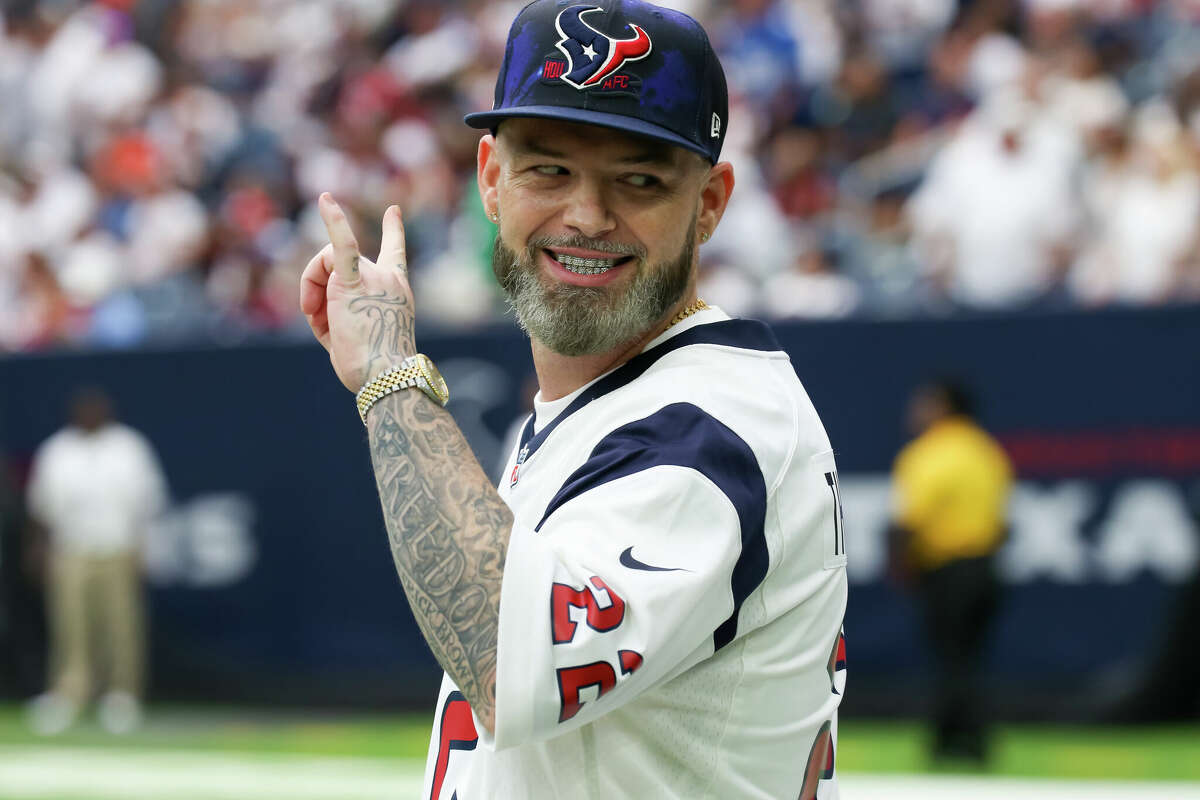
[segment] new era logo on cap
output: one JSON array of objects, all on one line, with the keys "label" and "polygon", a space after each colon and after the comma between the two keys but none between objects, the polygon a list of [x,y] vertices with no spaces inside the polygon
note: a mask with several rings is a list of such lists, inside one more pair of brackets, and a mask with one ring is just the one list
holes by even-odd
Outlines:
[{"label": "new era logo on cap", "polygon": [[729,110],[724,73],[701,26],[689,16],[639,0],[595,0],[589,3],[572,3],[568,0],[534,0],[519,13],[511,28],[491,110],[467,115],[465,122],[474,127],[495,129],[509,117],[540,117],[604,126],[662,141],[700,153],[715,164],[725,135],[723,122]]}]

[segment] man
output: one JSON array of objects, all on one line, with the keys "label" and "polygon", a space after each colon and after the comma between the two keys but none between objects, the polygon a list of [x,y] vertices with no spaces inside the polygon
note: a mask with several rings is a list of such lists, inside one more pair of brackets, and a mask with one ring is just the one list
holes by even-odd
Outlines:
[{"label": "man", "polygon": [[1015,88],[991,91],[931,160],[923,181],[906,208],[913,225],[913,242],[932,269],[937,287],[956,304],[972,309],[997,310],[1055,303],[1055,293],[1071,260],[1071,245],[1079,225],[1076,173],[1082,169],[1081,152],[1070,131],[1042,113],[1039,106]]},{"label": "man", "polygon": [[913,581],[938,670],[935,694],[933,757],[984,761],[988,752],[979,680],[983,650],[997,606],[999,589],[993,559],[1007,532],[1007,504],[1012,482],[1012,466],[1002,449],[972,418],[972,402],[967,392],[952,381],[937,381],[917,389],[909,405],[909,425],[918,436],[898,454],[893,473],[896,505],[892,534],[894,571],[906,582]]},{"label": "man", "polygon": [[[166,505],[165,481],[152,446],[142,434],[114,420],[108,396],[96,389],[84,389],[71,402],[71,424],[48,439],[35,454],[28,490],[29,513],[49,534],[48,603],[52,645],[50,691],[33,701],[30,720],[37,732],[49,735],[66,729],[90,697],[101,674],[108,679],[99,704],[100,722],[113,733],[128,733],[140,723],[144,649],[140,567],[141,542],[149,521]],[[105,649],[102,659],[92,649],[98,643]]]},{"label": "man", "polygon": [[445,385],[416,347],[399,210],[387,209],[378,264],[362,257],[344,214],[327,194],[319,202],[331,241],[304,270],[301,305],[343,384],[358,393],[395,563],[417,621],[445,673],[436,713],[422,797],[440,799],[596,797],[835,798],[836,713],[844,683],[845,555],[833,452],[817,415],[771,332],[759,323],[731,319],[696,298],[697,249],[715,230],[734,184],[732,167],[717,160],[728,117],[724,76],[701,27],[688,16],[632,0],[573,6],[542,0],[523,8],[513,25],[492,111],[468,116],[468,124],[492,130],[478,144],[478,181],[484,207],[498,227],[493,268],[531,342],[540,393],[498,492],[491,486],[443,404]]}]

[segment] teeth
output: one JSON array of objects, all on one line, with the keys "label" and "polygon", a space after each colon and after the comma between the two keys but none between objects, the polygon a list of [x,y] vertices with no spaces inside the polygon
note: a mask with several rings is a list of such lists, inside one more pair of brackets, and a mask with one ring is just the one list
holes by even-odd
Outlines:
[{"label": "teeth", "polygon": [[578,257],[559,253],[554,253],[555,259],[568,270],[577,274],[591,275],[605,272],[613,267],[619,259],[598,259]]}]

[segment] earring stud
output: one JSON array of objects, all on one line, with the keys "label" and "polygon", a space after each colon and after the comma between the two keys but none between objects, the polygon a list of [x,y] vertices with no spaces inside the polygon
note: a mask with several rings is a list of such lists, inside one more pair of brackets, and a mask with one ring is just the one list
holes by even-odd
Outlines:
[{"label": "earring stud", "polygon": [[499,223],[499,216],[498,212],[492,212],[490,216],[493,222]]},{"label": "earring stud", "polygon": [[707,232],[703,232],[700,234],[700,238],[701,242],[707,242],[709,238],[709,234]]}]

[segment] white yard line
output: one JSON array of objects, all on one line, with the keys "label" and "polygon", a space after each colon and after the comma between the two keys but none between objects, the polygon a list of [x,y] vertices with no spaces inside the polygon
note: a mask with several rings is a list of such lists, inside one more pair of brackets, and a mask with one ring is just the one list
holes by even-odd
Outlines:
[{"label": "white yard line", "polygon": [[839,777],[841,800],[1200,800],[1200,784],[1155,782],[1044,780],[973,776],[935,776],[850,774]]},{"label": "white yard line", "polygon": [[295,800],[400,800],[419,796],[423,764],[406,761],[282,755],[179,751],[169,752],[82,748],[15,747],[0,749],[0,798],[13,795],[25,798],[77,796],[95,800],[232,800],[291,798]]},{"label": "white yard line", "polygon": [[[90,800],[257,800],[408,800],[419,796],[423,764],[410,760],[182,751],[141,751],[121,749],[0,746],[0,798],[78,797]],[[1087,800],[1200,800],[1200,784],[1040,780],[965,776],[934,776],[849,774],[840,777],[842,800]]]}]

